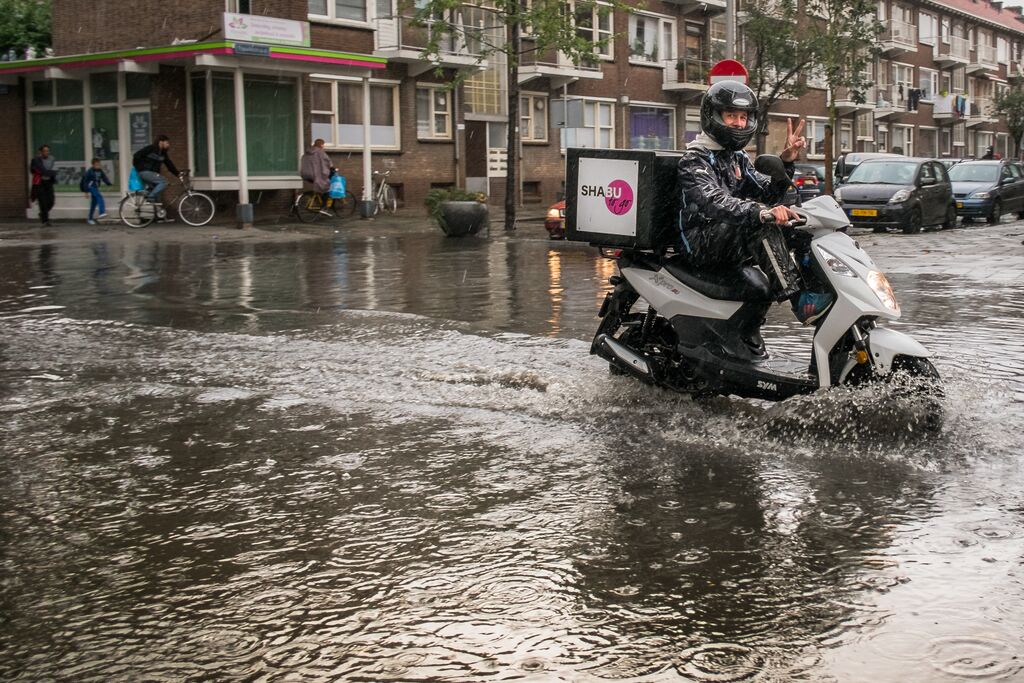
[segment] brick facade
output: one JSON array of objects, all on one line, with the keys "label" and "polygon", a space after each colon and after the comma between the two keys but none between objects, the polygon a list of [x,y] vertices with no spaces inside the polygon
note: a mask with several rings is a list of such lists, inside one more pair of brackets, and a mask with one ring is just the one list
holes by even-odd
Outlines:
[{"label": "brick facade", "polygon": [[0,120],[8,122],[4,134],[0,136],[0,158],[3,162],[0,166],[0,218],[24,217],[28,201],[29,184],[28,165],[30,160],[24,126],[25,110],[25,102],[22,83],[5,86],[0,86]]}]

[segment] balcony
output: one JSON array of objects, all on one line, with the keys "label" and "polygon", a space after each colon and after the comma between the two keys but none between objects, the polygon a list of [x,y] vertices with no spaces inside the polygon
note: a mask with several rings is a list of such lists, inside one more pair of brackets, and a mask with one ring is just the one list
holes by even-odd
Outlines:
[{"label": "balcony", "polygon": [[424,60],[423,51],[431,37],[432,26],[414,26],[412,16],[391,16],[376,19],[375,44],[374,55],[384,57],[393,62],[406,63],[409,76],[416,76],[437,67],[464,70],[476,70],[487,66],[486,61],[481,59],[478,51],[470,47],[463,39],[472,36],[473,29],[462,24],[460,19],[455,25],[462,30],[462,37],[450,35],[441,35],[439,54],[434,61]]},{"label": "balcony", "polygon": [[993,75],[998,71],[997,51],[995,46],[978,44],[975,50],[975,55],[966,66],[966,72],[974,74],[975,76],[982,77]]},{"label": "balcony", "polygon": [[667,4],[678,6],[684,15],[694,13],[712,16],[726,12],[726,0],[665,0]]},{"label": "balcony", "polygon": [[906,93],[907,89],[905,86],[902,95],[898,85],[886,85],[882,86],[878,86],[873,117],[877,120],[892,119],[906,113],[907,99]]},{"label": "balcony", "polygon": [[521,85],[540,78],[548,78],[551,89],[556,89],[581,79],[590,79],[599,80],[603,78],[603,73],[600,67],[600,58],[596,56],[586,62],[576,64],[560,51],[551,50],[543,51],[532,50],[523,55],[519,68],[518,80]]},{"label": "balcony", "polygon": [[958,109],[958,98],[964,97],[953,94],[944,95],[936,94],[933,97],[933,116],[936,121],[941,122],[946,122],[959,121],[962,117]]},{"label": "balcony", "polygon": [[882,53],[890,56],[917,50],[917,26],[896,20],[890,20],[884,23],[884,30],[880,37],[880,46]]},{"label": "balcony", "polygon": [[875,109],[877,100],[877,88],[874,86],[869,86],[861,91],[859,96],[853,91],[847,88],[837,88],[836,93],[835,104],[838,115],[845,115],[861,111],[871,111]]},{"label": "balcony", "polygon": [[711,61],[687,58],[683,57],[678,59],[662,60],[663,72],[663,91],[680,93],[687,99],[699,99],[708,88],[708,72],[711,65]]},{"label": "balcony", "polygon": [[977,97],[969,99],[968,106],[969,113],[965,124],[969,127],[974,127],[979,125],[995,123],[998,119],[993,100],[987,97]]},{"label": "balcony", "polygon": [[937,54],[935,61],[943,66],[947,66],[965,65],[970,63],[970,53],[971,47],[968,39],[952,36],[947,36],[940,39]]}]

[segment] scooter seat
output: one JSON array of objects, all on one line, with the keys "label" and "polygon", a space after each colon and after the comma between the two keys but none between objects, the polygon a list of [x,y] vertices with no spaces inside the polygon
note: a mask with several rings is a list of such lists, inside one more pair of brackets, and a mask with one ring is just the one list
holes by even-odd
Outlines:
[{"label": "scooter seat", "polygon": [[735,268],[711,271],[705,270],[696,270],[689,266],[684,256],[676,256],[665,262],[664,267],[678,280],[692,289],[712,299],[730,301],[769,302],[773,301],[769,281],[762,271],[752,266],[739,266]]}]

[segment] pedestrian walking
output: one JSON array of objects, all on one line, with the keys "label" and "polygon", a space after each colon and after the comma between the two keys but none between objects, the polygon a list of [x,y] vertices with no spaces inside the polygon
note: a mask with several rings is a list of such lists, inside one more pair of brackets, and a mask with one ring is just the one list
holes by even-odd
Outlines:
[{"label": "pedestrian walking", "polygon": [[49,214],[55,203],[54,187],[56,182],[57,171],[55,167],[55,160],[50,154],[50,147],[45,144],[38,148],[38,155],[30,161],[30,171],[32,175],[32,186],[31,195],[38,203],[40,221],[43,226],[50,227]]},{"label": "pedestrian walking", "polygon": [[[104,199],[100,190],[100,183],[112,186],[111,182],[101,167],[101,161],[97,158],[93,158],[91,164],[91,168],[87,169],[80,184],[80,189],[90,196],[90,206],[87,220],[88,224],[93,225],[97,222],[95,218],[103,219],[107,216]],[[94,219],[94,213],[98,212]]]}]

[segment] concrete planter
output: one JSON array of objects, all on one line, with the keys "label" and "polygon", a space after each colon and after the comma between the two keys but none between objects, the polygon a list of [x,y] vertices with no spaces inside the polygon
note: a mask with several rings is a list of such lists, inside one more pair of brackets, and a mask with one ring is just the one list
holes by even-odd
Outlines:
[{"label": "concrete planter", "polygon": [[458,237],[477,234],[483,227],[487,226],[489,218],[489,210],[486,204],[475,201],[442,201],[439,208],[438,221],[439,225],[446,235],[450,237]]}]

